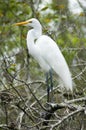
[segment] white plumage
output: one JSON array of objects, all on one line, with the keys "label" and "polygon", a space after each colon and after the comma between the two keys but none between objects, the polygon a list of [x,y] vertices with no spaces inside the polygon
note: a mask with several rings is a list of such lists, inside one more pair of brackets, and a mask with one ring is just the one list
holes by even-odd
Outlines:
[{"label": "white plumage", "polygon": [[37,61],[44,71],[45,70],[47,72],[52,68],[58,75],[60,77],[64,84],[65,88],[72,90],[72,81],[71,74],[69,70],[68,66],[58,46],[55,42],[55,41],[50,38],[49,36],[43,35],[42,34],[42,27],[40,23],[37,19],[33,18],[24,22],[17,23],[16,25],[25,25],[33,27],[34,28],[29,31],[28,30],[27,37],[27,46],[29,50],[29,52]]}]

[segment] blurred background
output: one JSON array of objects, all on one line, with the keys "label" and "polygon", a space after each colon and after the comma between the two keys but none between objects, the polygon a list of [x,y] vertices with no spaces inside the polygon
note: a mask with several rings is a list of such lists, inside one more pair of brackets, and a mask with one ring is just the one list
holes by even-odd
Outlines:
[{"label": "blurred background", "polygon": [[[41,23],[43,28],[43,34],[45,34],[49,36],[54,39],[60,48],[69,66],[72,75],[73,81],[74,91],[73,96],[69,96],[69,98],[65,92],[61,93],[58,86],[59,82],[57,81],[57,77],[54,73],[54,84],[55,88],[58,87],[55,91],[55,102],[61,102],[62,96],[63,95],[65,95],[65,99],[77,98],[82,97],[86,95],[86,0],[4,0],[0,0],[0,91],[1,103],[3,98],[2,97],[4,91],[5,97],[7,93],[8,94],[6,98],[4,100],[8,99],[7,100],[7,102],[12,100],[13,102],[13,106],[10,106],[11,110],[8,109],[8,110],[3,110],[2,103],[1,106],[0,111],[1,115],[0,124],[3,124],[6,120],[6,124],[13,121],[18,118],[18,114],[19,112],[18,110],[14,108],[14,102],[18,102],[20,97],[24,98],[29,101],[26,103],[31,105],[34,101],[34,100],[29,91],[22,83],[18,81],[18,80],[23,81],[29,83],[29,82],[33,84],[29,84],[31,85],[32,89],[38,98],[40,98],[45,92],[46,94],[46,87],[44,83],[45,81],[45,77],[44,73],[41,69],[38,64],[29,54],[27,50],[26,41],[26,36],[28,29],[29,28],[24,27],[20,27],[14,26],[15,23],[30,19],[34,17],[38,19]],[[10,119],[5,119],[6,112],[9,110],[9,118]],[[73,130],[77,130],[77,128],[75,124],[75,127],[71,129],[67,128],[64,129]],[[81,120],[77,121],[78,126],[78,130],[80,124],[78,124]],[[42,102],[46,102],[46,98],[44,98]],[[15,116],[12,120],[12,114],[13,116],[15,112]],[[59,93],[59,96],[57,96],[57,93]],[[81,119],[81,117],[78,118]],[[4,108],[5,109],[5,105]]]}]

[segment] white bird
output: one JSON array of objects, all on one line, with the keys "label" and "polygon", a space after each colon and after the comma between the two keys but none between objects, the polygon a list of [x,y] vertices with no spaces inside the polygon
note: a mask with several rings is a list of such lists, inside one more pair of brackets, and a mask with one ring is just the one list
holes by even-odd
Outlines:
[{"label": "white bird", "polygon": [[[48,36],[47,35],[43,35],[42,32],[42,27],[40,23],[37,19],[33,18],[32,19],[22,22],[16,23],[17,26],[19,26],[23,25],[32,27],[33,29],[32,28],[29,32],[28,30],[27,37],[27,46],[30,54],[34,57],[45,72],[49,72],[50,71],[50,75],[51,75],[50,78],[52,78],[51,72],[50,69],[51,71],[51,69],[55,71],[56,73],[60,78],[63,82],[64,83],[64,87],[68,90],[70,89],[72,92],[72,81],[71,74],[69,70],[69,68],[64,57],[61,52],[58,46],[55,41]],[[47,81],[48,79],[48,74],[47,76]],[[52,85],[52,80],[51,83]],[[47,82],[48,84],[48,81]]]}]

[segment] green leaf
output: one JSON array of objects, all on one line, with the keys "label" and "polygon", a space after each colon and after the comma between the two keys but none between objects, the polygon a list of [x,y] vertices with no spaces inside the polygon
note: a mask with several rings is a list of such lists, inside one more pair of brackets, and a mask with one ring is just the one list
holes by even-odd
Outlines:
[{"label": "green leaf", "polygon": [[41,11],[44,11],[49,8],[46,6],[42,8]]}]

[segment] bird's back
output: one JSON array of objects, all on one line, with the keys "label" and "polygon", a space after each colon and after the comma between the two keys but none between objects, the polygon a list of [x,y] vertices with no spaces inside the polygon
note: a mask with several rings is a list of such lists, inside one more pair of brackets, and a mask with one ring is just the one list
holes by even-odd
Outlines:
[{"label": "bird's back", "polygon": [[51,68],[56,72],[63,82],[65,86],[67,89],[71,89],[72,91],[72,81],[70,72],[67,64],[64,58],[64,57],[61,52],[57,44],[49,37],[45,35],[43,35],[37,40],[36,44],[38,47],[40,51],[40,54],[42,58],[50,67]]}]

